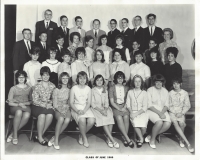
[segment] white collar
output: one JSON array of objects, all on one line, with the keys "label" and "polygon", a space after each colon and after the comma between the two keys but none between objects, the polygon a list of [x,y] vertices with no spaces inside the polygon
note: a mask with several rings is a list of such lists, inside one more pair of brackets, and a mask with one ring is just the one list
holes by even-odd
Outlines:
[{"label": "white collar", "polygon": [[138,26],[134,29],[138,30],[140,27],[141,26]]},{"label": "white collar", "polygon": [[113,31],[116,29],[116,28],[112,29],[110,30]]},{"label": "white collar", "polygon": [[127,27],[124,29],[123,30],[124,32],[129,28]]},{"label": "white collar", "polygon": [[28,42],[29,44],[30,40],[28,40],[24,39],[24,42],[27,43]]},{"label": "white collar", "polygon": [[138,65],[142,65],[145,64],[141,61],[139,64],[137,62],[134,64]]},{"label": "white collar", "polygon": [[46,20],[46,18],[44,21],[46,23],[47,21],[49,25],[50,21],[51,20]]},{"label": "white collar", "polygon": [[113,65],[122,64],[126,62],[122,60],[119,62],[114,62],[112,63]]},{"label": "white collar", "polygon": [[44,42],[40,41],[40,42],[42,45],[46,45],[46,42]]},{"label": "white collar", "polygon": [[98,34],[99,30],[100,29],[95,30],[94,28],[93,30],[94,34],[96,30]]},{"label": "white collar", "polygon": [[148,27],[150,28],[152,28],[150,27],[155,28],[155,25],[151,26]]}]

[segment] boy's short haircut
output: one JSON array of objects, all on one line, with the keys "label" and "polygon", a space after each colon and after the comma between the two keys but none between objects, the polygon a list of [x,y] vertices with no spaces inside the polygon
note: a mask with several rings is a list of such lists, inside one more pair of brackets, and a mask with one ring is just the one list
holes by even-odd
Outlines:
[{"label": "boy's short haircut", "polygon": [[92,38],[93,40],[95,39],[91,36],[89,35],[85,37],[85,42],[89,42]]},{"label": "boy's short haircut", "polygon": [[64,37],[60,35],[57,35],[56,38],[56,40],[58,40],[62,38],[64,39]]}]

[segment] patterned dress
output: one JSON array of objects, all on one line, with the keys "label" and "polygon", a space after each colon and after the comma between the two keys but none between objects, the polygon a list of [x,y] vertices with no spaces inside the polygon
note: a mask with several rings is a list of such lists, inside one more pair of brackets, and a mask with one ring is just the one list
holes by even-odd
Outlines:
[{"label": "patterned dress", "polygon": [[76,47],[72,45],[70,45],[67,49],[70,51],[72,59],[71,62],[72,63],[76,60],[75,53],[75,52],[77,48],[78,47]]}]

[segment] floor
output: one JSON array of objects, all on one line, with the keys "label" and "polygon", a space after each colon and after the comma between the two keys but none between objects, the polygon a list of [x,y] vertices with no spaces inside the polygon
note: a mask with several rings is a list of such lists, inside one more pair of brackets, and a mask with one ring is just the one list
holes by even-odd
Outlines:
[{"label": "floor", "polygon": [[[86,148],[78,144],[77,139],[78,141],[78,133],[65,133],[60,136],[60,140],[59,144],[61,148],[60,150],[56,150],[52,147],[42,146],[39,143],[28,140],[29,134],[24,132],[19,135],[19,141],[18,145],[14,145],[11,143],[5,143],[5,155],[13,155],[44,154],[48,155],[67,154],[76,154],[78,153],[88,155],[93,155],[98,153],[98,155],[104,154],[108,154],[135,155],[192,155],[186,148],[181,148],[178,143],[174,135],[170,135],[166,134],[161,136],[161,143],[157,144],[157,149],[153,149],[149,147],[148,143],[143,144],[142,148],[136,148],[132,149],[128,147],[124,147],[123,142],[119,134],[113,134],[116,140],[120,145],[120,149],[110,148],[106,144],[104,135],[96,132],[95,134],[89,133],[88,136],[88,140],[90,144],[90,148]],[[195,121],[191,120],[187,122],[187,127],[185,133],[192,145],[194,146],[194,122]],[[53,133],[50,133],[46,136],[47,140],[51,138]]]}]

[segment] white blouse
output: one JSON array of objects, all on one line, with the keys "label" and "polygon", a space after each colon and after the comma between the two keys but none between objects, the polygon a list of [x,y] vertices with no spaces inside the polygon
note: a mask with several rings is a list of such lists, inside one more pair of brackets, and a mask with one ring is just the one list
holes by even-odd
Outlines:
[{"label": "white blouse", "polygon": [[57,60],[53,60],[47,59],[46,61],[42,62],[42,66],[48,66],[49,67],[51,72],[53,72],[57,73],[58,71],[58,66],[62,63]]},{"label": "white blouse", "polygon": [[123,104],[124,102],[125,93],[124,92],[124,86],[119,86],[115,85],[116,93],[117,103],[119,104]]}]

